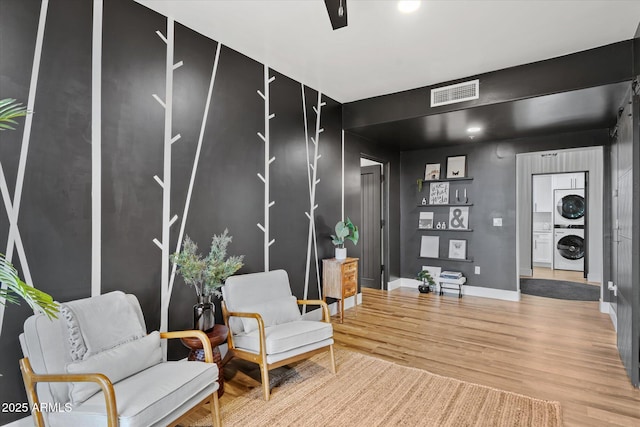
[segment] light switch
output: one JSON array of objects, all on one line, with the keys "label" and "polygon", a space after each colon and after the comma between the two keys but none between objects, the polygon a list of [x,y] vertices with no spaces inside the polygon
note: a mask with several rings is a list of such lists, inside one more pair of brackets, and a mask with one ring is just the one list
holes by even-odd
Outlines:
[{"label": "light switch", "polygon": [[502,218],[493,218],[493,226],[498,227],[502,227]]}]

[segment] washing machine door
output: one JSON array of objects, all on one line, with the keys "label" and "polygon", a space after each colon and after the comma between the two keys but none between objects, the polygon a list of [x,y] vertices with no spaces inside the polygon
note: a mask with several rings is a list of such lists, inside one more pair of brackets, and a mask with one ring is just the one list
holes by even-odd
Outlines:
[{"label": "washing machine door", "polygon": [[557,210],[560,215],[564,218],[569,219],[578,219],[584,217],[586,206],[585,200],[582,196],[575,194],[570,194],[563,197],[558,201],[557,206]]},{"label": "washing machine door", "polygon": [[584,248],[584,240],[582,237],[575,235],[568,235],[559,239],[557,245],[557,249],[559,254],[563,257],[570,260],[577,260],[583,258],[585,253]]}]

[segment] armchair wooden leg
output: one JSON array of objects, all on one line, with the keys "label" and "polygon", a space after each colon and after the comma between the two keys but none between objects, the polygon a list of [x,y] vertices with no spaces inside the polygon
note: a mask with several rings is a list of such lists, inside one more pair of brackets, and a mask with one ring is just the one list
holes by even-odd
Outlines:
[{"label": "armchair wooden leg", "polygon": [[212,395],[212,399],[210,403],[211,405],[211,410],[213,421],[213,423],[214,427],[221,427],[222,425],[220,409],[219,403],[218,392],[216,389]]},{"label": "armchair wooden leg", "polygon": [[[39,407],[39,401],[36,390],[36,384],[33,380],[34,373],[29,362],[28,358],[24,358],[19,361],[20,368],[27,393],[28,400],[31,408]],[[32,412],[33,421],[36,427],[44,427],[45,425],[42,413],[37,410]]]},{"label": "armchair wooden leg", "polygon": [[222,366],[225,366],[233,357],[233,353],[230,351],[228,349],[221,363]]},{"label": "armchair wooden leg", "polygon": [[265,401],[269,401],[270,399],[269,375],[268,371],[268,367],[264,364],[260,364],[262,381],[263,385],[263,392]]},{"label": "armchair wooden leg", "polygon": [[333,345],[330,345],[330,353],[331,369],[333,374],[336,374],[337,372],[335,358],[334,349]]}]

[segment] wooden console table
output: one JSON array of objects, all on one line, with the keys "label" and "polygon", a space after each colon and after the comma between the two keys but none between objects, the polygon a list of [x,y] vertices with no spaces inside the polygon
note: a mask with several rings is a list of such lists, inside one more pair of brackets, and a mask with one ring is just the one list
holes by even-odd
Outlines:
[{"label": "wooden console table", "polygon": [[[221,354],[219,350],[218,346],[227,340],[228,330],[227,326],[219,324],[216,324],[212,330],[206,332],[212,347],[213,357],[214,361],[218,367],[218,382],[219,386],[218,393],[218,397],[222,397],[224,390],[224,378]],[[190,349],[190,352],[188,358],[189,361],[204,361],[204,352],[201,341],[195,337],[180,338],[184,346]]]},{"label": "wooden console table", "polygon": [[327,297],[338,299],[340,300],[340,323],[342,323],[344,318],[344,300],[349,297],[354,296],[355,302],[354,306],[357,314],[357,295],[358,273],[358,258],[347,258],[343,260],[332,259],[323,259],[323,298],[326,302]]}]

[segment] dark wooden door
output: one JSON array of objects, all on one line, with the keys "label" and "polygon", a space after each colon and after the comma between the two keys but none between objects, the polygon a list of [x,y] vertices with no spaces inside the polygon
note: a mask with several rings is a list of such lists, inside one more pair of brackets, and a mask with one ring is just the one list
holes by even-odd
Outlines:
[{"label": "dark wooden door", "polygon": [[379,166],[366,166],[361,168],[361,209],[362,215],[360,228],[361,254],[360,266],[361,272],[361,286],[369,288],[381,289],[381,224],[381,171]]},{"label": "dark wooden door", "polygon": [[626,103],[618,124],[617,147],[617,217],[613,217],[613,224],[617,229],[614,238],[617,242],[617,249],[614,253],[614,276],[617,280],[616,312],[617,316],[617,344],[621,358],[631,382],[637,387],[639,383],[639,334],[638,273],[637,255],[638,247],[637,237],[638,229],[638,224],[634,224],[638,214],[638,193],[637,176],[639,163],[638,159],[640,155],[638,146],[639,132],[638,108],[640,103],[638,96],[632,96],[632,103]]}]

